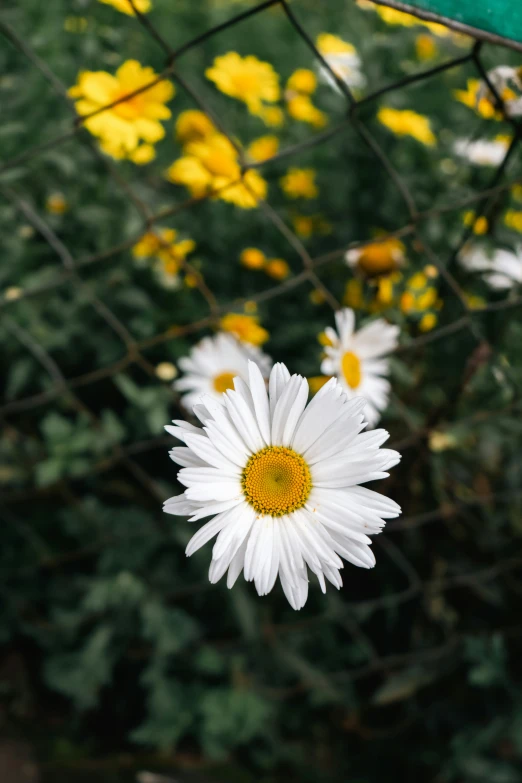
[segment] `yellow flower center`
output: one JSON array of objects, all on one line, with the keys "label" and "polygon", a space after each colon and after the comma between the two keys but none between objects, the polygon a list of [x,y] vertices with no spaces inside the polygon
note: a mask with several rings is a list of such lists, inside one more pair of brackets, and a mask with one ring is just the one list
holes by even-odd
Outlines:
[{"label": "yellow flower center", "polygon": [[243,470],[242,485],[244,495],[247,501],[259,514],[277,517],[283,516],[300,508],[306,503],[311,489],[311,476],[309,467],[301,455],[289,448],[278,446],[268,446],[251,456]]},{"label": "yellow flower center", "polygon": [[391,241],[371,244],[363,248],[359,257],[358,266],[362,271],[369,275],[374,275],[392,271],[396,269],[402,256],[402,247],[400,243]]},{"label": "yellow flower center", "polygon": [[361,382],[361,366],[359,358],[352,352],[348,351],[343,355],[341,363],[342,372],[347,385],[352,389],[358,388]]},{"label": "yellow flower center", "polygon": [[[144,94],[140,93],[114,106],[112,110],[119,116],[127,120],[133,120],[143,115],[144,101]],[[118,100],[131,91],[127,89],[116,95],[113,100]]]},{"label": "yellow flower center", "polygon": [[237,374],[238,373],[224,372],[214,377],[213,381],[213,385],[216,392],[222,393],[230,389],[234,389],[233,381]]}]

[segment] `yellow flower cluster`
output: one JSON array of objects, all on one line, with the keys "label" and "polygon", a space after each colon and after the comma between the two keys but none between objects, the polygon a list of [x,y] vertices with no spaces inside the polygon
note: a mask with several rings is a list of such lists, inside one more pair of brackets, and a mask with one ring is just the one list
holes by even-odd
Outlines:
[{"label": "yellow flower cluster", "polygon": [[[502,112],[496,108],[494,95],[488,89],[484,89],[484,84],[478,79],[467,79],[466,90],[454,90],[453,95],[457,100],[473,110],[480,116],[486,119],[502,120]],[[507,86],[501,92],[502,101],[506,102],[517,98],[516,93]]]},{"label": "yellow flower cluster", "polygon": [[200,198],[209,195],[213,198],[220,199],[245,209],[255,208],[258,204],[258,200],[266,197],[267,183],[256,170],[241,171],[239,152],[229,140],[217,130],[209,118],[202,112],[191,110],[181,114],[176,123],[176,136],[183,146],[183,155],[172,164],[167,171],[167,179],[173,183],[186,186],[193,197]]},{"label": "yellow flower cluster", "polygon": [[149,232],[143,235],[137,243],[132,248],[133,255],[137,260],[152,259],[156,261],[156,271],[161,282],[169,288],[177,285],[179,271],[186,259],[187,255],[195,249],[196,243],[190,239],[177,241],[178,233],[175,229],[165,228],[158,228],[156,232]]},{"label": "yellow flower cluster", "polygon": [[489,226],[488,219],[484,216],[479,216],[477,217],[475,212],[471,210],[472,211],[466,211],[463,216],[463,221],[464,225],[468,226],[472,226],[473,233],[476,235],[481,236],[487,233]]},{"label": "yellow flower cluster", "polygon": [[295,199],[303,198],[304,199],[312,199],[317,197],[319,192],[315,181],[316,173],[314,169],[303,169],[294,167],[289,169],[285,175],[280,180],[280,184],[283,191],[288,198]]},{"label": "yellow flower cluster", "polygon": [[279,280],[283,280],[289,276],[291,271],[289,265],[285,260],[278,258],[269,259],[261,250],[251,247],[243,250],[240,256],[240,263],[247,268],[253,270],[262,270],[268,275],[274,279]]},{"label": "yellow flower cluster", "polygon": [[504,217],[504,222],[507,227],[512,229],[518,232],[522,233],[522,211],[508,210]]},{"label": "yellow flower cluster", "polygon": [[355,248],[347,252],[346,259],[349,264],[368,277],[376,276],[384,274],[388,274],[398,269],[404,263],[405,257],[405,248],[403,243],[398,239],[394,237],[389,237],[381,241],[373,242],[359,248]]},{"label": "yellow flower cluster", "polygon": [[301,68],[294,71],[287,81],[286,87],[284,95],[286,102],[286,107],[289,114],[292,118],[309,124],[316,128],[322,128],[327,124],[328,120],[326,114],[314,106],[310,96],[317,90],[317,78],[313,71]]},{"label": "yellow flower cluster", "polygon": [[98,0],[101,2],[112,6],[117,10],[127,15],[135,15],[134,7],[139,13],[147,13],[152,7],[150,0],[133,0],[133,4],[131,4],[130,0]]},{"label": "yellow flower cluster", "polygon": [[357,0],[357,3],[362,9],[375,11],[384,22],[390,25],[398,25],[406,27],[421,26],[427,27],[433,33],[442,37],[447,37],[452,35],[452,31],[444,25],[425,21],[413,15],[390,7],[377,5],[367,0]]},{"label": "yellow flower cluster", "polygon": [[411,110],[399,110],[389,107],[383,107],[379,109],[377,117],[379,121],[396,135],[401,136],[410,136],[426,146],[434,146],[436,143],[436,138],[431,128],[430,119]]},{"label": "yellow flower cluster", "polygon": [[231,51],[221,56],[216,57],[212,66],[205,71],[206,77],[213,82],[221,92],[244,103],[251,114],[261,117],[270,125],[277,125],[283,119],[270,110],[274,108],[265,104],[272,104],[278,101],[280,97],[279,77],[270,63],[265,62],[252,55],[243,57],[236,52]]},{"label": "yellow flower cluster", "polygon": [[152,68],[143,66],[135,60],[128,60],[112,75],[104,71],[93,72],[89,71],[80,72],[77,82],[67,93],[74,99],[77,113],[85,119],[83,124],[92,134],[100,139],[100,146],[104,152],[116,159],[127,158],[138,164],[146,163],[155,157],[154,144],[164,137],[165,132],[160,120],[170,119],[171,111],[165,104],[174,96],[174,87],[170,81],[159,78]]},{"label": "yellow flower cluster", "polygon": [[269,332],[259,324],[259,320],[258,316],[235,313],[231,312],[222,317],[220,321],[220,328],[224,331],[231,333],[240,341],[256,346],[260,346],[269,339]]},{"label": "yellow flower cluster", "polygon": [[247,155],[250,160],[257,162],[262,162],[270,159],[278,152],[279,146],[279,139],[273,135],[265,135],[253,141],[247,149]]},{"label": "yellow flower cluster", "polygon": [[443,302],[439,297],[436,287],[430,284],[430,278],[436,277],[438,273],[435,267],[429,266],[422,272],[416,273],[406,281],[406,288],[400,299],[400,308],[406,315],[418,318],[418,326],[421,332],[431,331],[437,323],[437,312],[441,309]]}]

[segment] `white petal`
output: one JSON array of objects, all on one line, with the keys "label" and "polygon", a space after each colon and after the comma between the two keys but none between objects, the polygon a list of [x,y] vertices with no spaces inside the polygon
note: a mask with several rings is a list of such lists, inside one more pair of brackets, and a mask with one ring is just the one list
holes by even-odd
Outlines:
[{"label": "white petal", "polygon": [[258,367],[254,362],[249,361],[249,375],[250,389],[252,396],[257,421],[260,432],[267,446],[271,443],[269,403],[264,380]]}]

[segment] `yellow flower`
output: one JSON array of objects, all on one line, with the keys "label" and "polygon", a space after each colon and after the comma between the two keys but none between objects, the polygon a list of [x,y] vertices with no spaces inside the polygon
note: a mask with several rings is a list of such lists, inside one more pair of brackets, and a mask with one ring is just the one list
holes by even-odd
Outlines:
[{"label": "yellow flower", "polygon": [[391,272],[397,269],[404,263],[405,257],[405,248],[402,242],[396,238],[392,237],[384,240],[368,244],[360,248],[355,248],[346,252],[346,260],[349,265],[354,267],[368,276],[384,274]]},{"label": "yellow flower", "polygon": [[314,218],[311,216],[299,215],[295,215],[292,219],[293,226],[295,231],[297,235],[303,238],[309,238],[313,234],[314,226]]},{"label": "yellow flower", "polygon": [[237,52],[229,52],[226,54],[215,58],[213,66],[205,71],[206,77],[213,82],[220,91],[229,96],[244,102],[252,114],[259,114],[263,108],[263,102],[272,103],[278,101],[280,96],[279,77],[271,65],[251,55],[242,58]]},{"label": "yellow flower", "polygon": [[486,301],[483,297],[473,294],[464,293],[464,298],[469,308],[473,310],[481,309],[487,305]]},{"label": "yellow flower", "polygon": [[309,387],[311,394],[315,394],[330,380],[332,376],[316,376],[314,377],[310,377],[306,380],[308,380]]},{"label": "yellow flower", "polygon": [[[135,12],[129,0],[98,0],[101,2],[112,6],[119,11],[128,15],[134,15]],[[147,13],[152,7],[150,0],[133,0],[135,8],[141,13]]]},{"label": "yellow flower", "polygon": [[391,304],[393,300],[394,284],[393,276],[382,276],[378,282],[378,288],[376,297],[377,301],[380,305],[386,306]]},{"label": "yellow flower", "polygon": [[363,307],[364,303],[362,284],[360,280],[356,278],[352,278],[347,282],[344,295],[343,302],[345,305],[353,309],[359,309]]},{"label": "yellow flower", "polygon": [[284,123],[284,114],[281,108],[277,106],[263,106],[258,115],[268,127],[281,127]]},{"label": "yellow flower", "polygon": [[161,266],[159,271],[169,278],[175,277],[186,258],[196,247],[196,243],[192,240],[188,239],[176,241],[178,233],[175,229],[165,228],[158,228],[156,232],[148,232],[142,236],[132,249],[133,256],[137,259],[155,258],[159,260]]},{"label": "yellow flower", "polygon": [[247,149],[247,153],[250,159],[257,162],[261,162],[269,159],[277,153],[279,148],[279,139],[273,135],[265,135],[253,141]]},{"label": "yellow flower", "polygon": [[287,90],[310,95],[314,93],[317,87],[317,78],[314,72],[308,69],[301,68],[294,71],[287,81],[286,88]]},{"label": "yellow flower", "polygon": [[[454,90],[453,95],[457,100],[472,109],[481,116],[487,119],[494,119],[498,120],[502,119],[502,114],[495,106],[494,97],[489,91],[484,92],[483,85],[479,79],[467,79],[467,86],[465,90]],[[510,93],[501,97],[509,98],[515,95]]]},{"label": "yellow flower", "polygon": [[[142,144],[134,150],[129,156],[129,159],[133,162],[138,165],[144,165],[148,163],[156,157],[156,154],[154,146],[150,144]],[[104,146],[102,143],[102,149]]]},{"label": "yellow flower", "polygon": [[264,267],[267,274],[271,277],[277,280],[283,280],[289,276],[291,271],[289,266],[287,262],[282,259],[272,259],[267,261]]},{"label": "yellow flower", "polygon": [[310,292],[309,297],[310,300],[313,304],[318,305],[323,304],[325,300],[325,296],[322,290],[318,289],[314,289]]},{"label": "yellow flower", "polygon": [[58,193],[53,193],[48,196],[45,205],[46,210],[51,214],[62,215],[68,210],[69,206],[63,194],[56,192]]},{"label": "yellow flower", "polygon": [[522,232],[522,211],[508,210],[504,217],[504,222],[507,227],[519,232]]},{"label": "yellow flower", "polygon": [[400,299],[400,308],[402,312],[406,314],[410,312],[414,309],[415,305],[415,298],[413,294],[409,291],[405,291],[402,295]]},{"label": "yellow flower", "polygon": [[166,381],[171,381],[177,376],[178,372],[176,367],[172,363],[168,362],[161,362],[156,366],[155,371],[156,376],[161,380]]},{"label": "yellow flower", "polygon": [[184,278],[185,285],[189,288],[196,288],[201,281],[201,277],[197,274],[193,273],[187,273]]},{"label": "yellow flower", "polygon": [[457,440],[453,434],[433,430],[429,435],[428,441],[430,450],[437,453],[454,448],[457,444]]},{"label": "yellow flower", "polygon": [[[100,138],[102,149],[115,158],[130,157],[143,141],[148,144],[153,144],[163,138],[165,131],[160,121],[171,117],[171,110],[164,104],[174,96],[174,88],[170,81],[164,80],[159,81],[149,88],[125,100],[124,97],[155,81],[158,77],[152,68],[143,66],[135,60],[127,60],[117,71],[115,76],[103,71],[92,72],[86,71],[79,74],[77,84],[68,90],[70,97],[76,99],[75,106],[77,113],[82,117],[98,111],[94,116],[86,118],[83,124],[94,135]],[[110,108],[103,108],[117,101],[121,101]]]},{"label": "yellow flower", "polygon": [[431,129],[430,120],[426,117],[410,110],[399,110],[389,107],[383,107],[379,109],[377,117],[380,122],[398,136],[408,135],[427,146],[434,146],[436,143],[436,138]]},{"label": "yellow flower", "polygon": [[260,250],[256,248],[245,248],[240,255],[240,263],[247,268],[252,269],[259,269],[263,268],[267,259],[264,253]]},{"label": "yellow flower", "polygon": [[317,36],[316,43],[317,48],[322,55],[337,54],[354,54],[356,51],[354,46],[347,42],[346,42],[337,36],[327,33],[322,33]]},{"label": "yellow flower", "polygon": [[421,294],[416,298],[415,303],[415,308],[420,311],[426,310],[436,305],[437,301],[437,290],[432,287],[428,287],[426,291]]},{"label": "yellow flower", "polygon": [[417,291],[422,289],[426,287],[428,280],[426,275],[422,272],[418,272],[408,279],[407,284],[409,288]]},{"label": "yellow flower", "polygon": [[362,8],[366,10],[372,10],[376,12],[384,22],[390,25],[398,25],[406,27],[421,26],[426,27],[439,36],[445,37],[452,35],[452,31],[443,25],[422,20],[408,13],[391,8],[378,5],[361,0],[357,0],[357,4]]},{"label": "yellow flower", "polygon": [[267,330],[260,326],[258,317],[257,316],[234,313],[229,313],[221,318],[220,323],[221,329],[232,334],[241,341],[252,345],[259,346],[266,342],[269,338],[269,334]]},{"label": "yellow flower", "polygon": [[426,265],[424,268],[424,273],[426,277],[431,279],[434,278],[438,277],[439,273],[439,272],[436,266],[429,264],[431,265]]},{"label": "yellow flower", "polygon": [[416,53],[419,60],[424,61],[430,60],[437,56],[438,52],[438,49],[436,44],[432,37],[428,34],[422,34],[417,36],[415,43]]},{"label": "yellow flower", "polygon": [[290,168],[285,176],[280,179],[281,186],[285,194],[290,198],[295,199],[299,198],[312,199],[318,196],[318,189],[315,183],[315,179],[316,173],[314,169],[310,169]]},{"label": "yellow flower", "polygon": [[225,135],[215,134],[205,139],[192,142],[186,145],[184,150],[186,154],[174,162],[167,171],[167,177],[172,183],[185,185],[194,197],[198,198],[208,194],[246,209],[257,207],[259,197],[264,199],[267,189],[267,183],[256,170],[249,170],[242,175],[237,151]]},{"label": "yellow flower", "polygon": [[463,219],[464,225],[473,227],[473,233],[477,235],[483,235],[487,233],[489,225],[486,216],[481,216],[477,217],[473,211],[468,211],[464,214]]},{"label": "yellow flower", "polygon": [[182,144],[196,140],[204,139],[217,132],[212,120],[203,112],[198,110],[186,110],[181,113],[176,120],[175,129],[176,140]]},{"label": "yellow flower", "polygon": [[516,201],[522,201],[522,184],[514,184],[511,190],[513,197]]},{"label": "yellow flower", "polygon": [[290,116],[294,119],[311,124],[314,128],[322,128],[327,124],[328,120],[326,114],[314,106],[308,95],[301,94],[297,94],[287,100],[287,110]]}]

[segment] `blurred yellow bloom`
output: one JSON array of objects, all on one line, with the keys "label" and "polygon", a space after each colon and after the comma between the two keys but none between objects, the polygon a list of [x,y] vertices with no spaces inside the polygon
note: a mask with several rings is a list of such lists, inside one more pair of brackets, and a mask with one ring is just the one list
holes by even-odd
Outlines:
[{"label": "blurred yellow bloom", "polygon": [[413,294],[409,291],[405,291],[401,296],[400,301],[400,308],[402,312],[407,314],[413,310],[415,306],[415,298]]},{"label": "blurred yellow bloom", "polygon": [[417,58],[422,61],[426,61],[432,59],[438,55],[438,47],[430,34],[422,34],[417,36],[415,43]]},{"label": "blurred yellow bloom", "polygon": [[212,121],[204,112],[197,110],[185,110],[177,118],[175,126],[175,134],[177,141],[183,144],[196,140],[201,140],[206,138],[217,131]]},{"label": "blurred yellow bloom", "polygon": [[325,299],[324,292],[319,289],[314,289],[309,293],[309,298],[312,303],[316,305],[324,304]]},{"label": "blurred yellow bloom", "polygon": [[291,271],[289,266],[287,262],[282,259],[271,259],[266,262],[264,268],[265,272],[271,277],[277,280],[283,280],[289,276]]},{"label": "blurred yellow bloom", "polygon": [[415,309],[421,311],[426,310],[434,306],[437,302],[438,295],[436,289],[432,287],[428,287],[426,291],[421,294],[416,298],[415,303]]},{"label": "blurred yellow bloom", "polygon": [[263,106],[258,115],[268,127],[281,127],[284,123],[284,114],[281,108],[277,106]]},{"label": "blurred yellow bloom", "polygon": [[511,190],[513,196],[516,201],[522,201],[522,184],[514,184]]},{"label": "blurred yellow bloom", "polygon": [[133,246],[132,251],[133,256],[137,259],[156,258],[161,261],[166,272],[172,275],[177,274],[181,265],[185,260],[187,255],[195,249],[196,244],[193,240],[188,239],[177,241],[178,233],[175,229],[165,228],[158,228],[156,232],[149,232],[143,235],[137,243]]},{"label": "blurred yellow bloom", "polygon": [[310,95],[314,93],[317,87],[317,78],[314,72],[308,69],[301,68],[294,71],[287,81],[286,88],[287,90]]},{"label": "blurred yellow bloom", "polygon": [[295,199],[299,198],[312,199],[318,196],[318,189],[315,183],[315,179],[316,173],[314,169],[310,169],[290,168],[285,176],[280,179],[281,186],[285,194],[290,198]]},{"label": "blurred yellow bloom", "polygon": [[311,394],[315,394],[330,380],[332,376],[316,376],[307,378],[309,387]]},{"label": "blurred yellow bloom", "polygon": [[247,268],[252,269],[262,269],[264,266],[267,259],[264,253],[260,250],[256,248],[245,248],[240,255],[240,263]]},{"label": "blurred yellow bloom", "polygon": [[246,209],[256,208],[259,198],[264,198],[267,191],[267,183],[256,170],[249,170],[242,174],[237,151],[225,135],[215,134],[205,139],[188,143],[184,149],[185,155],[174,162],[167,171],[167,177],[172,183],[185,185],[194,197],[201,197],[208,194]]},{"label": "blurred yellow bloom", "polygon": [[78,16],[67,16],[64,21],[64,31],[72,33],[80,33],[84,32],[88,25],[88,21],[87,18]]},{"label": "blurred yellow bloom", "polygon": [[466,211],[463,217],[463,221],[464,225],[473,227],[473,233],[477,235],[483,235],[487,233],[489,225],[486,217],[482,216],[476,217],[475,211]]},{"label": "blurred yellow bloom", "polygon": [[433,313],[425,313],[419,322],[419,330],[422,332],[427,332],[431,330],[436,326],[437,322],[437,316]]},{"label": "blurred yellow bloom", "polygon": [[473,310],[480,309],[486,306],[486,301],[483,297],[473,294],[465,293],[464,298],[469,308]]},{"label": "blurred yellow bloom", "polygon": [[319,344],[323,346],[323,347],[332,346],[332,341],[324,331],[318,334],[317,337]]},{"label": "blurred yellow bloom", "polygon": [[229,52],[226,54],[215,58],[213,66],[205,71],[206,77],[213,82],[220,91],[229,96],[244,102],[252,114],[259,114],[263,108],[264,102],[273,103],[280,99],[279,77],[271,65],[251,55],[243,57],[236,52]]},{"label": "blurred yellow bloom", "polygon": [[297,235],[303,238],[309,238],[313,234],[314,228],[314,220],[312,216],[299,215],[295,215],[292,219],[292,223],[295,231]]},{"label": "blurred yellow bloom", "polygon": [[345,257],[348,264],[369,276],[377,275],[391,272],[397,269],[404,263],[405,257],[405,248],[402,242],[398,238],[391,237],[382,241],[368,244],[362,247],[348,250]]},{"label": "blurred yellow bloom", "polygon": [[432,265],[428,265],[424,267],[424,273],[426,277],[431,279],[434,278],[438,277],[439,273],[439,272],[436,266]]},{"label": "blurred yellow bloom", "polygon": [[[98,0],[101,2],[112,6],[119,11],[128,15],[134,15],[135,12],[130,0]],[[133,3],[136,9],[141,13],[147,13],[152,7],[150,0],[133,0]]]},{"label": "blurred yellow bloom", "polygon": [[290,116],[294,119],[311,124],[314,128],[322,128],[327,124],[328,119],[326,114],[314,106],[308,95],[301,94],[297,94],[287,100],[287,110]]},{"label": "blurred yellow bloom", "polygon": [[362,8],[366,10],[372,10],[376,12],[384,22],[390,25],[398,25],[406,27],[421,26],[426,27],[439,36],[446,37],[453,34],[451,30],[445,26],[441,24],[425,21],[411,14],[392,8],[371,3],[366,0],[357,0],[357,4]]},{"label": "blurred yellow bloom", "polygon": [[247,313],[251,314],[257,312],[257,304],[255,301],[249,300],[244,303],[244,309],[245,313]]},{"label": "blurred yellow bloom", "polygon": [[278,152],[279,146],[279,139],[273,135],[265,135],[253,141],[247,149],[247,153],[250,159],[259,162],[267,160],[274,156]]},{"label": "blurred yellow bloom", "polygon": [[356,52],[355,47],[337,36],[327,33],[322,33],[317,36],[316,43],[317,48],[322,55],[337,54],[352,54]]},{"label": "blurred yellow bloom", "polygon": [[441,452],[455,447],[457,443],[455,436],[449,433],[437,431],[431,431],[428,441],[430,450],[434,452]]},{"label": "blurred yellow bloom", "polygon": [[259,346],[266,342],[269,338],[269,334],[267,330],[260,326],[258,317],[257,316],[234,313],[229,313],[221,318],[220,323],[221,329],[232,334],[241,341],[252,345]]},{"label": "blurred yellow bloom", "polygon": [[[487,119],[494,119],[498,120],[502,119],[502,113],[495,107],[494,96],[487,91],[484,94],[483,83],[478,79],[468,79],[466,89],[464,90],[454,90],[453,95],[457,100],[475,111],[481,116]],[[517,96],[509,91],[509,94],[502,95],[503,99]]]},{"label": "blurred yellow bloom", "polygon": [[522,211],[508,210],[504,217],[504,222],[507,227],[519,232],[522,232]]},{"label": "blurred yellow bloom", "polygon": [[391,304],[393,300],[394,288],[394,281],[392,276],[384,276],[379,279],[378,284],[377,295],[376,297],[379,304],[387,306]]},{"label": "blurred yellow bloom", "polygon": [[426,117],[411,110],[399,110],[389,107],[383,107],[379,109],[377,117],[380,122],[398,136],[408,135],[427,146],[434,146],[436,143],[436,138],[431,129],[430,120]]},{"label": "blurred yellow bloom", "polygon": [[[156,157],[156,154],[154,146],[150,144],[141,144],[128,156],[131,161],[138,165],[144,165],[148,163]],[[105,149],[105,144],[102,142],[102,148]],[[112,154],[109,150],[105,150]],[[117,157],[117,154],[112,156]]]},{"label": "blurred yellow bloom", "polygon": [[362,284],[360,280],[356,278],[352,278],[347,283],[343,300],[343,304],[353,309],[360,309],[364,303]]},{"label": "blurred yellow bloom", "polygon": [[155,371],[156,376],[161,380],[166,381],[171,381],[177,376],[178,372],[176,366],[169,362],[161,362],[156,366]]},{"label": "blurred yellow bloom", "polygon": [[[141,140],[148,144],[153,144],[163,138],[165,131],[160,121],[171,117],[171,110],[164,104],[174,96],[174,88],[170,81],[162,80],[127,99],[123,98],[155,81],[158,77],[152,68],[143,66],[135,60],[128,60],[117,69],[115,76],[103,71],[92,72],[86,71],[79,73],[77,84],[70,88],[68,92],[69,96],[76,99],[75,106],[77,113],[82,117],[98,111],[94,116],[85,119],[84,125],[92,134],[100,138],[103,150],[115,158],[128,157],[139,147]],[[120,100],[120,102],[108,109],[102,108]]]},{"label": "blurred yellow bloom", "polygon": [[3,293],[3,298],[7,301],[14,301],[20,298],[23,293],[23,288],[15,286],[11,286],[6,289]]},{"label": "blurred yellow bloom", "polygon": [[426,274],[422,272],[418,272],[408,279],[407,284],[410,289],[417,290],[421,290],[427,285],[428,281]]},{"label": "blurred yellow bloom", "polygon": [[68,203],[63,195],[63,194],[57,192],[49,195],[46,200],[45,207],[48,212],[52,214],[61,215],[67,211],[69,207]]},{"label": "blurred yellow bloom", "polygon": [[199,284],[201,280],[200,276],[195,273],[187,273],[184,278],[185,285],[189,288],[196,288]]}]

